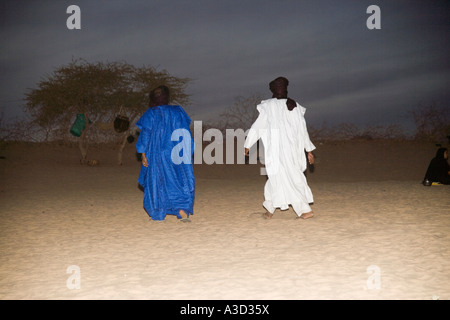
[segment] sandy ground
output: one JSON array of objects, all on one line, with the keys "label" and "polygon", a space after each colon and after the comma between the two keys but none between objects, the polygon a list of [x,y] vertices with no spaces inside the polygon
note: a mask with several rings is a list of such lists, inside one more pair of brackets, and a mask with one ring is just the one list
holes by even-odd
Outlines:
[{"label": "sandy ground", "polygon": [[434,156],[436,145],[429,143],[365,141],[335,143],[317,143],[315,172],[307,175],[315,200],[313,207],[315,218],[296,221],[294,211],[277,211],[271,221],[262,218],[263,189],[266,177],[259,175],[260,165],[195,165],[196,185],[195,213],[191,223],[182,223],[172,216],[160,223],[150,221],[142,207],[143,194],[137,187],[137,178],[140,166],[134,154],[134,145],[127,146],[124,166],[115,165],[116,153],[109,148],[90,148],[90,158],[99,160],[101,165],[94,167],[80,165],[78,148],[53,145],[9,145],[0,149],[0,194],[0,299],[285,299],[450,299],[450,186],[425,187],[420,184],[429,161]]}]

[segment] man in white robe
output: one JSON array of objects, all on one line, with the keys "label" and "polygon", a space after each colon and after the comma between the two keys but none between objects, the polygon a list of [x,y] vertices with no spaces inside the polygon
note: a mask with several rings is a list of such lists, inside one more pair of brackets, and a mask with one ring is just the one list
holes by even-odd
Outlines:
[{"label": "man in white robe", "polygon": [[[262,205],[268,211],[264,216],[270,220],[276,208],[287,210],[290,204],[299,218],[307,219],[314,216],[310,206],[313,201],[313,196],[306,179],[304,172],[307,168],[307,161],[314,164],[314,156],[312,152],[315,148],[309,137],[304,116],[306,109],[291,99],[287,97],[288,79],[281,76],[270,83],[270,88],[273,94],[273,98],[261,102],[257,107],[259,115],[249,131],[244,146],[246,156],[250,149],[260,138],[264,145],[266,171],[268,176],[264,191],[265,200]],[[306,157],[305,151],[308,153]]]}]

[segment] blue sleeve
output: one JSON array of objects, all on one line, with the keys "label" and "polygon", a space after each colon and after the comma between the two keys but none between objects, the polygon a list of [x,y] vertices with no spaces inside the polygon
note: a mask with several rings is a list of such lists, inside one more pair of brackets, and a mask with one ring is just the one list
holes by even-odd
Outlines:
[{"label": "blue sleeve", "polygon": [[136,144],[136,148],[138,153],[144,153],[148,152],[146,150],[149,143],[151,131],[151,119],[150,114],[147,112],[137,121],[136,126],[141,130]]},{"label": "blue sleeve", "polygon": [[191,121],[190,117],[187,114],[182,107],[180,107],[181,113],[181,119],[182,125],[184,128],[189,130]]},{"label": "blue sleeve", "polygon": [[189,132],[189,136],[191,145],[191,147],[190,149],[193,154],[195,148],[195,144],[191,133],[190,130],[191,119],[181,106],[179,106],[180,110],[180,126],[185,129]]},{"label": "blue sleeve", "polygon": [[139,135],[139,137],[136,144],[136,148],[138,153],[147,153],[146,148],[148,145],[150,133],[148,129],[144,128],[145,129],[142,129]]}]

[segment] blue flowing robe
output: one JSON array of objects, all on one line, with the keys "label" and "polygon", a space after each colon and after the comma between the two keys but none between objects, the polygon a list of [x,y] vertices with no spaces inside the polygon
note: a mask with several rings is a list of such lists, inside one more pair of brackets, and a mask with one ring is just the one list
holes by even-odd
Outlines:
[{"label": "blue flowing robe", "polygon": [[193,209],[195,190],[195,183],[192,162],[192,157],[194,149],[194,144],[189,127],[191,121],[189,117],[180,106],[165,105],[149,108],[141,117],[136,124],[141,131],[136,146],[138,153],[145,153],[148,163],[148,167],[141,166],[138,182],[144,189],[144,207],[149,216],[154,220],[164,220],[167,214],[175,215],[180,219],[179,211],[184,210],[188,215],[193,214]]}]

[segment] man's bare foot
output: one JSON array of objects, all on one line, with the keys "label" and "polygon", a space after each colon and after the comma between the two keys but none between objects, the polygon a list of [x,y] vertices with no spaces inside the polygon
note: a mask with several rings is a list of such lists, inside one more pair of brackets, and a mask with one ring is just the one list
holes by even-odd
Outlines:
[{"label": "man's bare foot", "polygon": [[181,217],[180,221],[185,222],[190,222],[190,220],[187,214],[184,210],[180,210],[179,213]]},{"label": "man's bare foot", "polygon": [[311,210],[310,212],[304,213],[299,217],[298,218],[304,219],[308,219],[313,217],[314,215],[314,214]]},{"label": "man's bare foot", "polygon": [[274,215],[268,212],[265,212],[263,216],[265,219],[270,220],[273,216]]},{"label": "man's bare foot", "polygon": [[188,218],[188,216],[184,210],[179,210],[179,215],[180,213],[181,218]]}]

